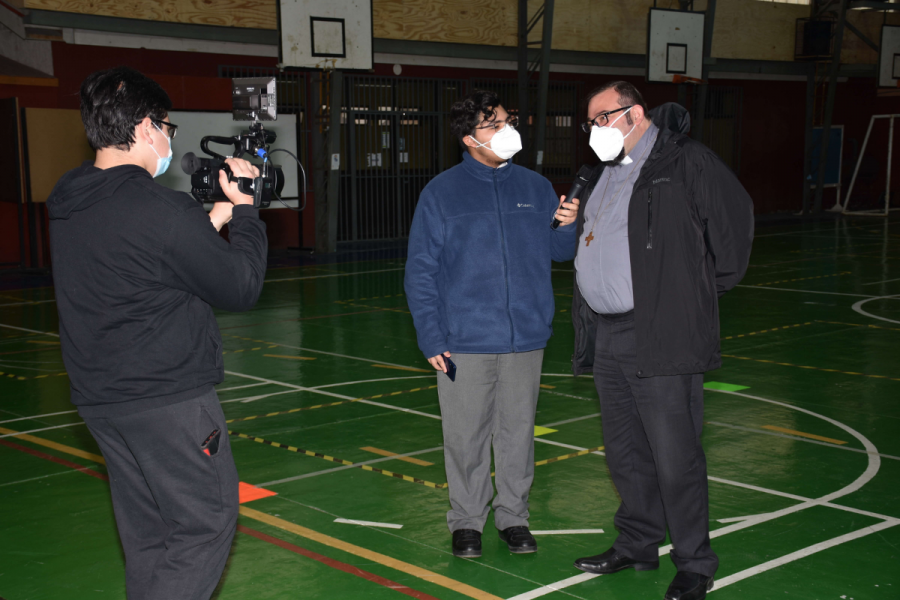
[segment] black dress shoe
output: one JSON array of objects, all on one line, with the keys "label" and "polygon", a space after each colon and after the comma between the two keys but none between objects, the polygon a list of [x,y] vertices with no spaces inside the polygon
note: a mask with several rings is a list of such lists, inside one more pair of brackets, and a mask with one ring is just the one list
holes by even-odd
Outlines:
[{"label": "black dress shoe", "polygon": [[574,566],[583,571],[594,574],[610,574],[628,568],[633,568],[637,571],[654,570],[659,567],[659,561],[647,562],[637,561],[617,552],[613,547],[602,554],[589,557],[580,558],[575,561]]},{"label": "black dress shoe", "polygon": [[537,544],[535,539],[526,526],[515,526],[499,531],[499,535],[500,539],[507,543],[510,552],[515,553],[532,553],[537,551]]},{"label": "black dress shoe", "polygon": [[714,582],[713,578],[696,573],[685,571],[678,571],[667,591],[665,596],[665,600],[702,600],[707,597],[707,592],[712,589]]},{"label": "black dress shoe", "polygon": [[468,557],[473,558],[482,556],[481,532],[470,529],[461,529],[452,532],[452,543],[453,555],[459,557]]}]

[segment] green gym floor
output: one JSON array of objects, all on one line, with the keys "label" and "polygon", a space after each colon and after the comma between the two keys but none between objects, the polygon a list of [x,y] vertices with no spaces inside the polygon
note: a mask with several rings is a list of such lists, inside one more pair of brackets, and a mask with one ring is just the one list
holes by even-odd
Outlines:
[{"label": "green gym floor", "polygon": [[[664,555],[660,570],[593,577],[572,568],[574,558],[606,551],[615,537],[613,517],[618,501],[605,464],[598,402],[591,378],[570,376],[572,337],[569,308],[573,282],[572,263],[555,265],[553,276],[558,315],[545,358],[537,417],[535,482],[531,494],[531,525],[540,546],[536,555],[511,555],[488,520],[481,559],[453,558],[445,518],[448,504],[435,376],[419,351],[403,291],[403,252],[381,251],[324,261],[274,260],[257,308],[244,314],[218,313],[225,344],[226,379],[219,388],[245,496],[231,558],[216,597],[222,599],[365,598],[474,599],[661,599],[676,569]],[[751,265],[742,285],[720,300],[723,368],[706,374],[706,422],[703,438],[709,463],[711,536],[721,562],[712,599],[900,599],[900,292],[900,219],[861,218],[779,222],[758,225]],[[7,283],[0,296],[0,595],[7,600],[124,598],[124,573],[102,456],[69,402],[68,382],[60,356],[53,289],[44,281]]]}]

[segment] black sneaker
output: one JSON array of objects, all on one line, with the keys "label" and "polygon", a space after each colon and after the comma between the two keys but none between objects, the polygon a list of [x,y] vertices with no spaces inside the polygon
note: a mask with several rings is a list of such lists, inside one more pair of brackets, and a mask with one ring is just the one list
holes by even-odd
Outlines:
[{"label": "black sneaker", "polygon": [[481,532],[470,529],[461,529],[452,532],[452,543],[453,555],[459,557],[467,557],[472,558],[481,557],[482,553]]},{"label": "black sneaker", "polygon": [[537,544],[535,539],[526,526],[516,526],[499,531],[499,535],[500,539],[507,543],[510,552],[515,553],[532,553],[537,551]]}]

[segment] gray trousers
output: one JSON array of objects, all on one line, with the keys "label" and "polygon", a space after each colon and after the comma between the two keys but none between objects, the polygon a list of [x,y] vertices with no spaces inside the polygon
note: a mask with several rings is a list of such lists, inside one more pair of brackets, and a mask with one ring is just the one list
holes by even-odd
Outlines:
[{"label": "gray trousers", "polygon": [[665,539],[667,526],[674,547],[669,554],[678,569],[713,576],[718,566],[718,559],[710,546],[707,472],[705,455],[701,445],[703,418],[703,373],[639,378],[636,374],[636,347],[633,314],[598,318],[593,373],[600,400],[603,433],[608,467],[621,500],[614,522],[619,534],[612,547],[637,561],[654,561],[658,559],[658,545]]},{"label": "gray trousers", "polygon": [[[236,527],[238,511],[238,477],[230,447],[224,415],[215,390],[194,399],[122,417],[84,419],[107,463],[114,512],[126,562],[126,591],[128,600],[206,600],[212,595],[225,566]],[[200,446],[216,428],[220,431],[217,451],[205,455]]]},{"label": "gray trousers", "polygon": [[444,451],[451,509],[447,514],[449,530],[470,529],[483,531],[493,493],[491,477],[491,447],[494,453],[497,493],[493,503],[495,526],[501,530],[511,527],[528,525],[528,497],[534,474],[534,424],[543,354],[541,349],[529,352],[498,354],[453,354],[452,359],[457,366],[456,382],[452,382],[442,373],[438,373],[438,391],[443,423]]}]

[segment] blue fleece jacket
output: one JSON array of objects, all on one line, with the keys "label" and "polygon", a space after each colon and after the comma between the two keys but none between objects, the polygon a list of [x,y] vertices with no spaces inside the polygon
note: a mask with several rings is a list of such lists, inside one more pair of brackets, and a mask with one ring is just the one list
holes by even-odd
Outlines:
[{"label": "blue fleece jacket", "polygon": [[405,289],[422,352],[429,358],[447,351],[454,353],[502,353],[530,351],[545,347],[552,332],[552,321],[555,310],[551,278],[551,261],[572,260],[577,242],[575,223],[553,230],[550,226],[559,201],[549,181],[531,170],[510,163],[498,169],[490,168],[465,153],[463,162],[434,178],[422,191],[411,227],[405,277]]}]

